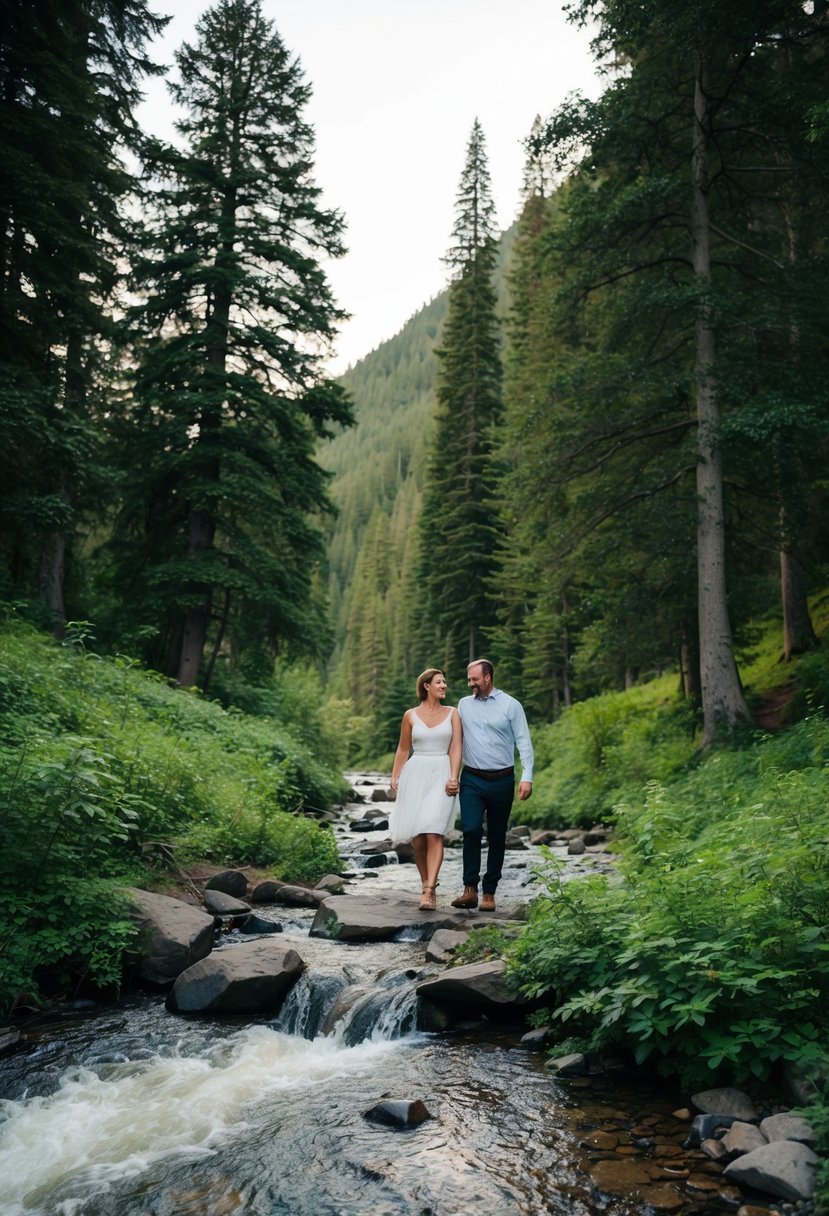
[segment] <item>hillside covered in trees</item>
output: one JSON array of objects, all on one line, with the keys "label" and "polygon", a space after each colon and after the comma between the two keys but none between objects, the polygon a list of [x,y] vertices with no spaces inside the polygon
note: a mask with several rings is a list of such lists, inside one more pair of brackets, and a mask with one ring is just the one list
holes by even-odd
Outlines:
[{"label": "hillside covered in trees", "polygon": [[[544,722],[575,701],[663,672],[675,672],[678,695],[699,708],[704,739],[751,720],[734,653],[751,645],[752,620],[771,612],[783,625],[783,662],[818,644],[806,597],[826,583],[827,316],[816,304],[826,267],[827,234],[821,199],[829,170],[825,115],[827,21],[822,8],[770,3],[721,12],[716,6],[658,6],[635,12],[623,4],[579,5],[577,18],[600,16],[596,53],[606,63],[607,90],[595,103],[574,96],[546,121],[537,120],[527,143],[525,202],[513,238],[500,249],[497,353],[502,369],[499,406],[482,428],[490,451],[473,493],[494,506],[484,561],[464,524],[441,541],[441,511],[450,510],[458,461],[430,394],[455,360],[475,362],[440,322],[445,304],[437,300],[343,378],[359,421],[354,432],[334,438],[322,455],[340,514],[331,536],[332,688],[359,706],[365,755],[387,750],[413,674],[428,662],[447,664],[453,694],[460,694],[467,652],[453,616],[468,574],[442,603],[438,585],[459,570],[475,569],[491,603],[466,610],[465,633],[498,662],[499,678]],[[450,260],[449,305],[464,276]],[[487,198],[485,151],[476,198]],[[462,177],[456,215],[466,218]]]}]

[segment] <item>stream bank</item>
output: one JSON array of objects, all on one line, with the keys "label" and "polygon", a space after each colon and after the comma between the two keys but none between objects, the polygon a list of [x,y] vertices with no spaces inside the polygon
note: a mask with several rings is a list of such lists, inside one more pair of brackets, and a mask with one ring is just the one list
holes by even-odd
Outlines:
[{"label": "stream bank", "polygon": [[[426,961],[428,932],[402,932],[387,940],[343,942],[309,935],[316,908],[277,904],[257,907],[257,914],[281,923],[280,942],[300,952],[308,967],[275,1016],[187,1018],[168,1012],[163,992],[134,992],[117,1008],[65,1012],[30,1027],[20,1048],[0,1062],[4,1121],[0,1138],[1,1216],[170,1216],[193,1212],[205,1216],[342,1216],[346,1214],[463,1216],[470,1208],[500,1214],[559,1213],[563,1216],[628,1216],[653,1210],[703,1216],[736,1210],[743,1196],[723,1181],[721,1167],[698,1149],[683,1149],[691,1116],[676,1117],[677,1094],[612,1060],[585,1076],[564,1081],[545,1069],[543,1056],[520,1042],[526,1027],[482,1021],[439,1035],[416,1030],[417,985],[441,968]],[[398,898],[408,891],[414,912],[419,892],[416,871],[383,848],[383,828],[367,831],[351,826],[370,803],[345,808],[334,825],[347,867],[349,891]],[[509,850],[498,914],[505,918],[532,895],[534,848]],[[386,1098],[422,1100],[432,1117],[415,1128],[398,1130],[366,1121],[364,1111]],[[460,886],[460,850],[449,848],[439,891],[440,918]],[[603,853],[572,855],[566,864],[573,875],[607,862]],[[357,788],[371,798],[373,777],[353,775]],[[232,951],[241,935],[231,932],[218,949]]]}]

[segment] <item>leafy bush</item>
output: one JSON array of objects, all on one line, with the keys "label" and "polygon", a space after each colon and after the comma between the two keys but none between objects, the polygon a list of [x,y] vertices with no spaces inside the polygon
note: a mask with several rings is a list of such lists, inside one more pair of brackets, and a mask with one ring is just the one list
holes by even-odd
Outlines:
[{"label": "leafy bush", "polygon": [[0,883],[4,924],[15,928],[0,940],[0,1005],[22,990],[37,992],[36,971],[64,957],[84,957],[94,980],[110,983],[126,930],[112,892],[123,880],[139,881],[149,849],[160,840],[185,859],[208,855],[219,864],[254,862],[287,879],[311,880],[339,865],[333,834],[301,814],[307,808],[325,808],[345,793],[343,778],[282,721],[248,716],[169,687],[166,681],[123,658],[103,660],[86,649],[86,627],[76,626],[71,644],[61,646],[12,620],[0,630]]},{"label": "leafy bush", "polygon": [[694,757],[696,718],[692,703],[677,701],[671,678],[666,678],[623,693],[606,693],[572,705],[555,723],[532,731],[537,760],[533,799],[522,808],[523,820],[552,827],[577,822],[592,823],[612,815],[615,804],[629,792],[633,793],[651,778],[666,779]]},{"label": "leafy bush", "polygon": [[745,751],[717,753],[668,786],[651,781],[643,796],[616,809],[624,850],[619,877],[597,876],[564,883],[551,858],[546,871],[546,895],[537,902],[513,963],[526,994],[538,998],[556,994],[555,1019],[593,1046],[626,1045],[640,1061],[652,1058],[663,1071],[680,1074],[690,1082],[710,1082],[718,1072],[735,1078],[768,1077],[778,1060],[807,1060],[817,1056],[829,1022],[829,782],[829,723],[814,717],[779,739],[761,740]]}]

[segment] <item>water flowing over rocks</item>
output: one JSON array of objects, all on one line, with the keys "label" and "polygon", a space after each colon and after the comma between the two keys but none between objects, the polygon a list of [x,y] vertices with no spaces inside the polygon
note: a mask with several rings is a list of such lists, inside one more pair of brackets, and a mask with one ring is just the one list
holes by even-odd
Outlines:
[{"label": "water flowing over rocks", "polygon": [[165,985],[173,982],[182,971],[207,956],[212,949],[214,936],[214,917],[179,900],[130,887],[126,892],[137,906],[134,916],[138,929],[135,945],[137,972],[141,979],[154,984]]},{"label": "water flowing over rocks", "polygon": [[305,962],[295,950],[269,941],[257,941],[228,950],[217,952],[190,967],[178,977],[168,998],[168,1009],[181,1013],[273,1013],[279,1009],[285,996],[305,968]]},{"label": "water flowing over rocks", "polygon": [[[528,1002],[511,988],[501,958],[456,965],[457,951],[476,927],[515,932],[537,887],[532,867],[542,843],[557,855],[565,879],[611,867],[605,827],[538,832],[516,823],[494,914],[452,909],[449,901],[461,891],[460,833],[449,832],[435,911],[419,910],[420,885],[410,845],[390,846],[385,809],[371,804],[386,775],[352,775],[349,803],[313,817],[331,822],[344,863],[342,874],[326,875],[315,887],[228,870],[190,883],[195,898],[202,883],[206,911],[183,901],[136,891],[147,980],[173,986],[166,1005],[156,991],[133,994],[148,1019],[133,1043],[97,1046],[92,1032],[86,1057],[70,1048],[66,1067],[86,1064],[95,1086],[93,1109],[123,1061],[124,1085],[138,1087],[128,1122],[150,1110],[148,1137],[162,1163],[129,1182],[129,1170],[116,1182],[130,1202],[115,1193],[94,1210],[104,1216],[145,1216],[148,1194],[166,1193],[158,1213],[181,1211],[182,1197],[208,1195],[210,1212],[241,1211],[239,1195],[255,1194],[262,1209],[314,1216],[323,1211],[456,1212],[477,1210],[512,1216],[529,1212],[616,1216],[675,1211],[680,1216],[726,1216],[745,1198],[741,1216],[768,1216],[773,1195],[789,1203],[807,1200],[814,1177],[814,1132],[801,1116],[773,1112],[736,1089],[715,1089],[694,1095],[694,1108],[625,1059],[574,1053],[545,1061],[539,1050],[563,1039],[558,1024],[527,1032]],[[170,1165],[168,1155],[180,1131],[153,1127],[171,1112],[192,1112],[199,1128],[228,1107],[227,1124],[184,1141],[196,1164]],[[110,1123],[123,1138],[118,1105],[103,1108],[92,1148],[107,1142]],[[21,1077],[19,1093],[50,1092],[34,1073]],[[59,1145],[66,1133],[43,1126],[39,1144]],[[19,1041],[1,1063],[5,1066],[37,1045]],[[81,1170],[68,1136],[65,1173]],[[186,1076],[181,1091],[166,1088],[180,1063]],[[74,1192],[57,1197],[75,1204]]]}]

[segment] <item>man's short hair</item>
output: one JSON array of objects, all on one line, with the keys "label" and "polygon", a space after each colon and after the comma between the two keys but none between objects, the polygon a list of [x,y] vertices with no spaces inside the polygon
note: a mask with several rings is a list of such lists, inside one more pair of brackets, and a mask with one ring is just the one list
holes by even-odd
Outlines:
[{"label": "man's short hair", "polygon": [[472,661],[468,664],[468,668],[477,665],[481,666],[483,674],[489,676],[490,678],[494,677],[494,667],[491,661],[485,658],[481,658]]}]

